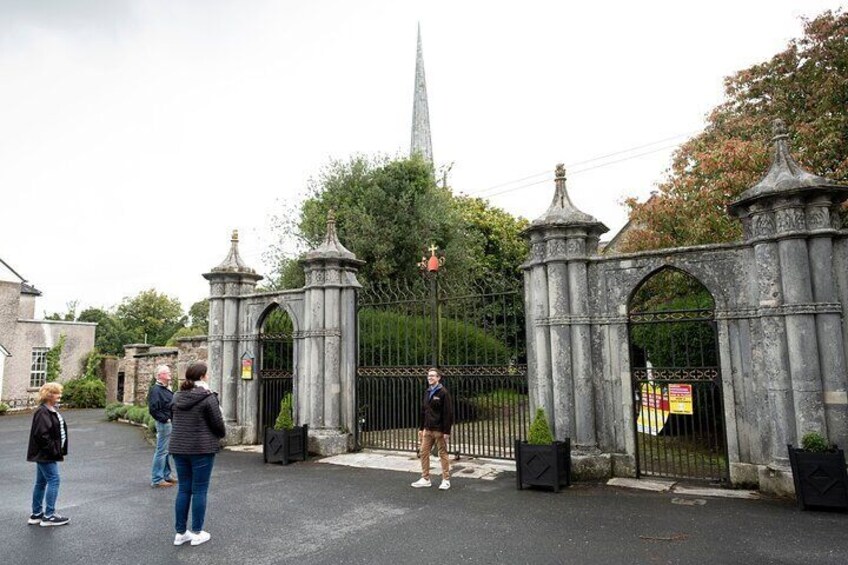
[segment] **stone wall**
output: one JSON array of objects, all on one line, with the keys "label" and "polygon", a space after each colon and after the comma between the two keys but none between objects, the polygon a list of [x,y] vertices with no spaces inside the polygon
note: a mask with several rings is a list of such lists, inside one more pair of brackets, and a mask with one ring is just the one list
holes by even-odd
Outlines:
[{"label": "stone wall", "polygon": [[[151,346],[146,344],[131,344],[124,346],[125,354],[123,358],[117,361],[113,370],[114,376],[107,376],[107,400],[112,403],[116,398],[118,373],[124,373],[124,403],[146,406],[148,390],[155,379],[155,370],[160,365],[168,365],[172,373],[172,386],[177,388],[184,378],[186,368],[193,363],[198,362],[208,363],[208,351],[206,335],[177,339],[178,345],[174,347]],[[114,382],[114,386],[109,385]]]}]

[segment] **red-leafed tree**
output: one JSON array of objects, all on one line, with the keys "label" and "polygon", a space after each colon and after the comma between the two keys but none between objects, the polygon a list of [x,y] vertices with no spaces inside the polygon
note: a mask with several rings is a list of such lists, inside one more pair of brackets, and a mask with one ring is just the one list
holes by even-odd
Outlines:
[{"label": "red-leafed tree", "polygon": [[621,250],[632,251],[731,241],[741,237],[741,224],[727,214],[725,206],[764,175],[770,162],[771,121],[780,117],[789,125],[793,155],[802,166],[814,173],[843,183],[848,177],[848,13],[826,11],[813,20],[804,20],[804,36],[791,41],[786,49],[765,62],[741,71],[725,79],[726,101],[710,112],[705,130],[682,145],[675,153],[666,181],[659,184],[655,197],[641,204],[632,198],[626,200],[633,229],[624,235]]}]

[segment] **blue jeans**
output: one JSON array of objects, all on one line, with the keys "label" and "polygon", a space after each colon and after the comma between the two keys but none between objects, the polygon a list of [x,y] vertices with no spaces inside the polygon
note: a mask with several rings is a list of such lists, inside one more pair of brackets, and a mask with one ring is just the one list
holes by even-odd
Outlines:
[{"label": "blue jeans", "polygon": [[155,485],[171,479],[172,472],[168,456],[168,451],[169,443],[172,427],[171,423],[161,423],[156,421],[157,440],[156,449],[154,454],[152,466],[152,477],[151,484]]},{"label": "blue jeans", "polygon": [[60,483],[59,466],[57,462],[36,462],[36,479],[33,491],[32,504],[32,514],[39,514],[43,512],[46,517],[54,516]]},{"label": "blue jeans", "polygon": [[188,513],[190,507],[192,514],[192,531],[197,532],[203,530],[206,508],[208,489],[215,458],[215,454],[202,454],[200,455],[173,455],[179,479],[177,495],[175,505],[175,527],[176,533],[183,534],[187,528]]}]

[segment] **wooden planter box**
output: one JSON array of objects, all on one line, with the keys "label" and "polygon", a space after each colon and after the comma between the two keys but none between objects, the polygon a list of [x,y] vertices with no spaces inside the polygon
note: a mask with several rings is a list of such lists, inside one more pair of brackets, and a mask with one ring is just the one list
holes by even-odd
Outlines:
[{"label": "wooden planter box", "polygon": [[264,463],[281,463],[285,465],[295,460],[306,460],[308,455],[308,425],[294,427],[289,430],[276,430],[271,427],[266,427],[263,448]]},{"label": "wooden planter box", "polygon": [[810,507],[839,509],[844,511],[848,510],[848,477],[843,449],[838,449],[832,452],[816,453],[803,450],[789,445],[788,449],[797,500],[800,508],[804,511]]},{"label": "wooden planter box", "polygon": [[564,442],[556,441],[549,445],[532,445],[519,440],[515,440],[515,449],[517,480],[517,486],[520,491],[525,486],[551,487],[555,493],[562,487],[568,487],[571,483],[571,466],[570,439],[566,438]]}]

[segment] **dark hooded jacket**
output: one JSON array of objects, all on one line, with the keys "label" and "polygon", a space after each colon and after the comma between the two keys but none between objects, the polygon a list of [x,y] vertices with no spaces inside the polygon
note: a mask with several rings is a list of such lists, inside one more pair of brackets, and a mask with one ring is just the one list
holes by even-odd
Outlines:
[{"label": "dark hooded jacket", "polygon": [[425,430],[438,431],[448,435],[450,434],[453,423],[453,409],[451,397],[447,390],[444,386],[440,385],[434,394],[431,395],[429,388],[424,392],[419,418],[419,430]]},{"label": "dark hooded jacket", "polygon": [[[61,422],[56,412],[49,410],[45,404],[41,404],[33,415],[27,454],[27,461],[45,463],[50,462],[63,461],[68,452],[67,426],[63,419]],[[61,441],[62,427],[64,427],[66,438],[64,446]]]},{"label": "dark hooded jacket", "polygon": [[195,455],[217,453],[220,449],[219,439],[225,437],[226,431],[217,396],[205,388],[196,387],[189,390],[175,393],[172,405],[172,432],[170,437],[169,452],[175,455]]}]

